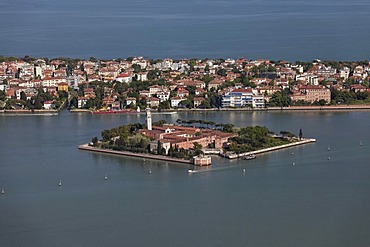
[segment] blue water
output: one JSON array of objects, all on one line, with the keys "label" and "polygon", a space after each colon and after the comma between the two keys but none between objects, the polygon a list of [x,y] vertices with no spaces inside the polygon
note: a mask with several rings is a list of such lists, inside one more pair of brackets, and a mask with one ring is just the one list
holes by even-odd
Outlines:
[{"label": "blue water", "polygon": [[0,5],[0,54],[10,56],[20,56],[71,57],[88,58],[92,56],[99,58],[113,58],[135,56],[144,56],[150,58],[189,58],[193,57],[202,58],[236,58],[245,57],[251,59],[264,58],[309,61],[316,58],[331,60],[367,60],[370,49],[370,34],[369,30],[370,14],[370,2],[363,0],[313,0],[309,1],[267,0],[254,0],[250,1],[232,0],[227,1],[195,0],[152,1],[144,0],[108,0],[104,1],[94,0],[66,0],[62,1],[50,0],[15,0],[9,1],[1,0]]},{"label": "blue water", "polygon": [[[370,246],[370,224],[370,192],[369,111],[349,112],[303,112],[285,113],[277,112],[185,113],[170,115],[153,115],[154,121],[164,118],[169,122],[179,119],[203,119],[218,122],[233,122],[236,126],[257,125],[266,126],[276,132],[287,130],[297,133],[301,127],[305,136],[318,138],[316,143],[260,155],[253,161],[228,161],[215,157],[213,166],[192,175],[187,175],[188,165],[138,159],[85,152],[77,149],[78,145],[89,141],[103,130],[131,122],[144,121],[144,116],[128,115],[109,116],[85,114],[71,114],[65,111],[58,116],[0,116],[0,187],[4,187],[6,192],[0,199],[0,246],[254,246]],[[62,180],[63,185],[59,188],[58,181]],[[109,180],[103,180],[106,173]]]}]

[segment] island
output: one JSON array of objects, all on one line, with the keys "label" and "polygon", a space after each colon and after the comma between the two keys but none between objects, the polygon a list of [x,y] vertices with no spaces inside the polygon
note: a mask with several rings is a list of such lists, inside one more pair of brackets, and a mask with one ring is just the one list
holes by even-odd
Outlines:
[{"label": "island", "polygon": [[322,61],[317,59],[311,62],[257,59],[195,59],[150,59],[142,57],[134,57],[111,59],[99,59],[91,57],[90,59],[58,58],[36,58],[25,56],[20,58],[0,56],[0,112],[9,113],[37,113],[58,112],[65,103],[71,112],[84,112],[96,114],[135,114],[148,108],[157,111],[187,111],[232,110],[259,111],[282,110],[344,110],[370,109],[370,61],[347,62],[343,61]]},{"label": "island", "polygon": [[210,154],[216,154],[229,159],[243,158],[248,159],[254,159],[256,154],[313,142],[317,140],[303,138],[303,132],[300,128],[298,137],[292,133],[284,130],[277,134],[271,131],[267,127],[253,126],[237,128],[232,124],[217,124],[211,121],[199,120],[184,120],[178,119],[176,124],[168,123],[164,120],[162,120],[152,123],[151,112],[147,108],[146,115],[146,124],[136,123],[124,125],[108,130],[103,130],[101,134],[101,140],[94,136],[89,144],[80,145],[79,149],[83,150],[131,156],[146,159],[151,159],[164,160],[185,163],[190,163],[201,166],[206,165],[211,165],[211,159]]}]

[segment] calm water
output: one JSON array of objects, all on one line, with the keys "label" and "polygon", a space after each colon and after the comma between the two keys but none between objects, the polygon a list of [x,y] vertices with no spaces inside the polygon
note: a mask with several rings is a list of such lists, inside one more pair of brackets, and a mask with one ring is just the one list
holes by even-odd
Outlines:
[{"label": "calm water", "polygon": [[[102,130],[131,122],[144,121],[144,116],[104,116],[63,112],[58,116],[0,116],[0,186],[5,188],[6,194],[0,197],[0,246],[254,246],[370,246],[370,240],[370,196],[369,112],[310,112],[282,113],[278,112],[212,113],[203,114],[185,113],[170,115],[153,115],[154,120],[164,117],[168,122],[178,119],[205,119],[217,122],[231,122],[238,126],[263,125],[275,131],[288,130],[297,133],[301,127],[305,136],[318,138],[317,143],[261,155],[254,161],[226,161],[216,157],[214,166],[192,175],[187,174],[188,165],[153,161],[97,154],[79,151],[77,145],[88,141]],[[59,180],[63,181],[63,186],[58,187]],[[108,175],[108,180],[104,182],[104,174]],[[147,174],[150,168],[153,174]]]},{"label": "calm water", "polygon": [[25,55],[55,57],[62,56],[88,58],[92,56],[100,58],[114,58],[140,55],[151,58],[162,58],[166,57],[179,58],[189,57],[208,58],[228,57],[237,58],[244,57],[252,59],[261,58],[296,60],[304,60],[309,61],[316,58],[338,60],[360,60],[369,58],[370,46],[370,33],[369,29],[370,15],[370,2],[366,0],[299,0],[295,1],[285,0],[215,0],[175,0],[171,1],[159,0],[154,1],[144,0],[66,0],[62,1],[52,0],[0,0],[0,54],[5,55],[21,56]]}]

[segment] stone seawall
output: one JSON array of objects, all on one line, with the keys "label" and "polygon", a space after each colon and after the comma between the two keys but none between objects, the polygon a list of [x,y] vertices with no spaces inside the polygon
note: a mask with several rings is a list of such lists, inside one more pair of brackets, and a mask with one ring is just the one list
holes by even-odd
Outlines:
[{"label": "stone seawall", "polygon": [[110,154],[121,155],[139,158],[144,159],[149,159],[165,161],[175,162],[179,163],[192,164],[190,160],[181,159],[173,158],[165,156],[148,154],[136,153],[125,151],[119,151],[108,149],[103,149],[92,147],[87,144],[83,144],[78,147],[80,150],[96,152]]},{"label": "stone seawall", "polygon": [[246,156],[259,154],[277,150],[283,149],[291,147],[305,144],[312,143],[316,142],[316,139],[302,139],[302,140],[292,143],[282,145],[269,148],[262,149],[254,151],[238,154],[222,154],[220,153],[221,156],[230,159],[234,159],[241,158]]}]

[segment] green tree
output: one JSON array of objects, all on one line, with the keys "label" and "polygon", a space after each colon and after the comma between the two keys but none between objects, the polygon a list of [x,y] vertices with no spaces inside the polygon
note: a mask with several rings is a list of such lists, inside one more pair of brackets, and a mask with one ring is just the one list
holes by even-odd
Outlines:
[{"label": "green tree", "polygon": [[160,141],[158,139],[157,146],[157,154],[162,155],[162,146]]},{"label": "green tree", "polygon": [[21,91],[20,95],[20,99],[23,101],[27,101],[27,97],[24,91]]},{"label": "green tree", "polygon": [[269,106],[272,107],[276,106],[281,107],[286,107],[291,105],[291,101],[289,96],[288,93],[290,91],[286,90],[282,90],[284,91],[278,91],[274,93],[271,97],[270,101],[269,102]]},{"label": "green tree", "polygon": [[227,125],[226,123],[223,127],[223,132],[225,132],[232,133],[233,131],[233,129],[234,125],[229,123]]},{"label": "green tree", "polygon": [[290,138],[296,136],[294,134],[288,131],[282,130],[281,129],[280,133],[283,137],[287,137]]},{"label": "green tree", "polygon": [[207,109],[211,108],[211,105],[209,100],[207,99],[203,101],[202,101],[200,105],[199,104],[198,108],[203,108]]},{"label": "green tree", "polygon": [[73,108],[78,108],[78,101],[77,97],[72,97],[69,103],[69,106]]},{"label": "green tree", "polygon": [[0,100],[2,100],[2,101],[6,100],[6,95],[5,91],[0,90]]},{"label": "green tree", "polygon": [[193,145],[194,151],[194,155],[196,156],[198,156],[204,153],[203,152],[201,149],[202,149],[202,145],[197,142],[194,142]]},{"label": "green tree", "polygon": [[35,99],[35,101],[34,105],[35,109],[42,109],[42,105],[43,106],[41,102],[41,99],[39,95],[37,95]]},{"label": "green tree", "polygon": [[300,127],[299,134],[299,139],[301,140],[303,136],[303,132],[301,128]]},{"label": "green tree", "polygon": [[93,145],[95,148],[98,142],[98,138],[97,137],[93,137],[92,140]]},{"label": "green tree", "polygon": [[220,69],[216,72],[216,73],[221,76],[226,76],[226,71],[227,73],[226,69],[222,68]]}]

